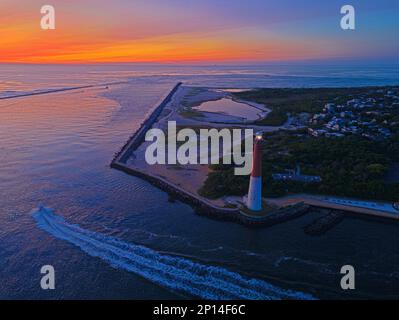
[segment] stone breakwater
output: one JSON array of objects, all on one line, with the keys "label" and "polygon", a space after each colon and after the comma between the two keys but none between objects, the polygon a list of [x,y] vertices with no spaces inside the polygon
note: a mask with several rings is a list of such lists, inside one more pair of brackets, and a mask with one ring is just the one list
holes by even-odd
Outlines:
[{"label": "stone breakwater", "polygon": [[165,107],[171,100],[173,96],[182,84],[183,83],[179,82],[173,88],[161,101],[156,107],[149,111],[144,121],[142,122],[140,127],[128,140],[118,153],[116,153],[112,162],[120,162],[125,163],[131,155],[141,144],[144,140],[146,132],[150,129],[157,119]]},{"label": "stone breakwater", "polygon": [[162,177],[156,176],[147,171],[125,164],[134,151],[141,145],[144,140],[146,133],[156,121],[166,105],[170,102],[172,98],[182,83],[177,83],[167,96],[162,99],[159,105],[154,108],[150,111],[138,130],[133,134],[119,152],[115,154],[110,167],[140,178],[147,181],[153,185],[184,202],[194,206],[198,214],[204,215],[215,219],[236,222],[249,226],[269,226],[300,217],[309,210],[309,206],[302,203],[278,209],[270,213],[266,216],[261,216],[249,215],[243,212],[238,208],[230,208],[217,206],[206,199],[170,182]]}]

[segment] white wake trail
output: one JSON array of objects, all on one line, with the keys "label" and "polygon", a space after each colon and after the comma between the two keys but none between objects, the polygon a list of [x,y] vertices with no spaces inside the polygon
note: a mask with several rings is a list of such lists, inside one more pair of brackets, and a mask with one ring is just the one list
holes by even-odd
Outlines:
[{"label": "white wake trail", "polygon": [[262,280],[245,278],[239,274],[220,267],[204,265],[185,258],[175,257],[159,253],[143,246],[128,243],[109,236],[83,229],[77,225],[68,223],[62,217],[55,214],[51,209],[41,207],[32,213],[34,219],[39,227],[57,238],[64,240],[75,245],[91,256],[100,258],[116,268],[132,272],[156,284],[178,293],[194,297],[206,299],[315,299],[311,295],[296,291],[286,290],[270,284]]}]

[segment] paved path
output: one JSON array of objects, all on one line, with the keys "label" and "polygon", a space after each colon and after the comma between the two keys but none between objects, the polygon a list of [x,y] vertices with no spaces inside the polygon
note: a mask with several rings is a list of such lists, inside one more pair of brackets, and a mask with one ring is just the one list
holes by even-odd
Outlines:
[{"label": "paved path", "polygon": [[[303,202],[309,205],[326,208],[345,211],[355,213],[369,215],[394,219],[399,220],[399,211],[396,213],[383,211],[369,208],[358,207],[354,206],[335,203],[322,199],[324,198],[328,199],[332,197],[315,196],[303,194],[299,194],[275,199],[268,198],[267,201],[278,206],[282,206],[291,205],[299,202]],[[333,197],[336,199],[338,197]]]}]

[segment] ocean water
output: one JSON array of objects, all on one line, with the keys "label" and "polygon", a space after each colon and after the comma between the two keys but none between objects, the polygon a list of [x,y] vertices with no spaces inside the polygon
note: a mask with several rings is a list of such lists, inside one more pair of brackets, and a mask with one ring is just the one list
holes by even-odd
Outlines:
[{"label": "ocean water", "polygon": [[[202,66],[112,65],[70,66],[0,65],[0,299],[83,299],[106,298],[112,299],[231,298],[268,299],[399,298],[399,249],[399,224],[370,221],[349,217],[322,237],[306,236],[302,228],[319,216],[316,211],[298,219],[266,229],[252,229],[232,223],[217,221],[197,215],[189,205],[180,202],[168,203],[168,195],[144,181],[109,168],[110,161],[129,136],[138,128],[148,110],[179,81],[192,85],[230,88],[352,86],[399,84],[399,68],[390,66],[269,65],[259,66]],[[346,264],[354,265],[356,272],[356,291],[346,292],[340,289],[340,267]],[[45,291],[40,288],[40,267],[47,264],[55,266],[56,289]]]}]

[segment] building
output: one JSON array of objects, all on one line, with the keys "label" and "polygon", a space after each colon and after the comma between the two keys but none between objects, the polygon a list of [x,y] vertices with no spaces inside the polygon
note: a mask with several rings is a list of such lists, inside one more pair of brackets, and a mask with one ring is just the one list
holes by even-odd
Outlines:
[{"label": "building", "polygon": [[295,170],[287,170],[287,173],[281,173],[273,174],[272,176],[273,180],[280,181],[288,181],[286,180],[295,181],[309,183],[321,182],[321,177],[319,176],[303,175],[302,176],[299,165]]}]

